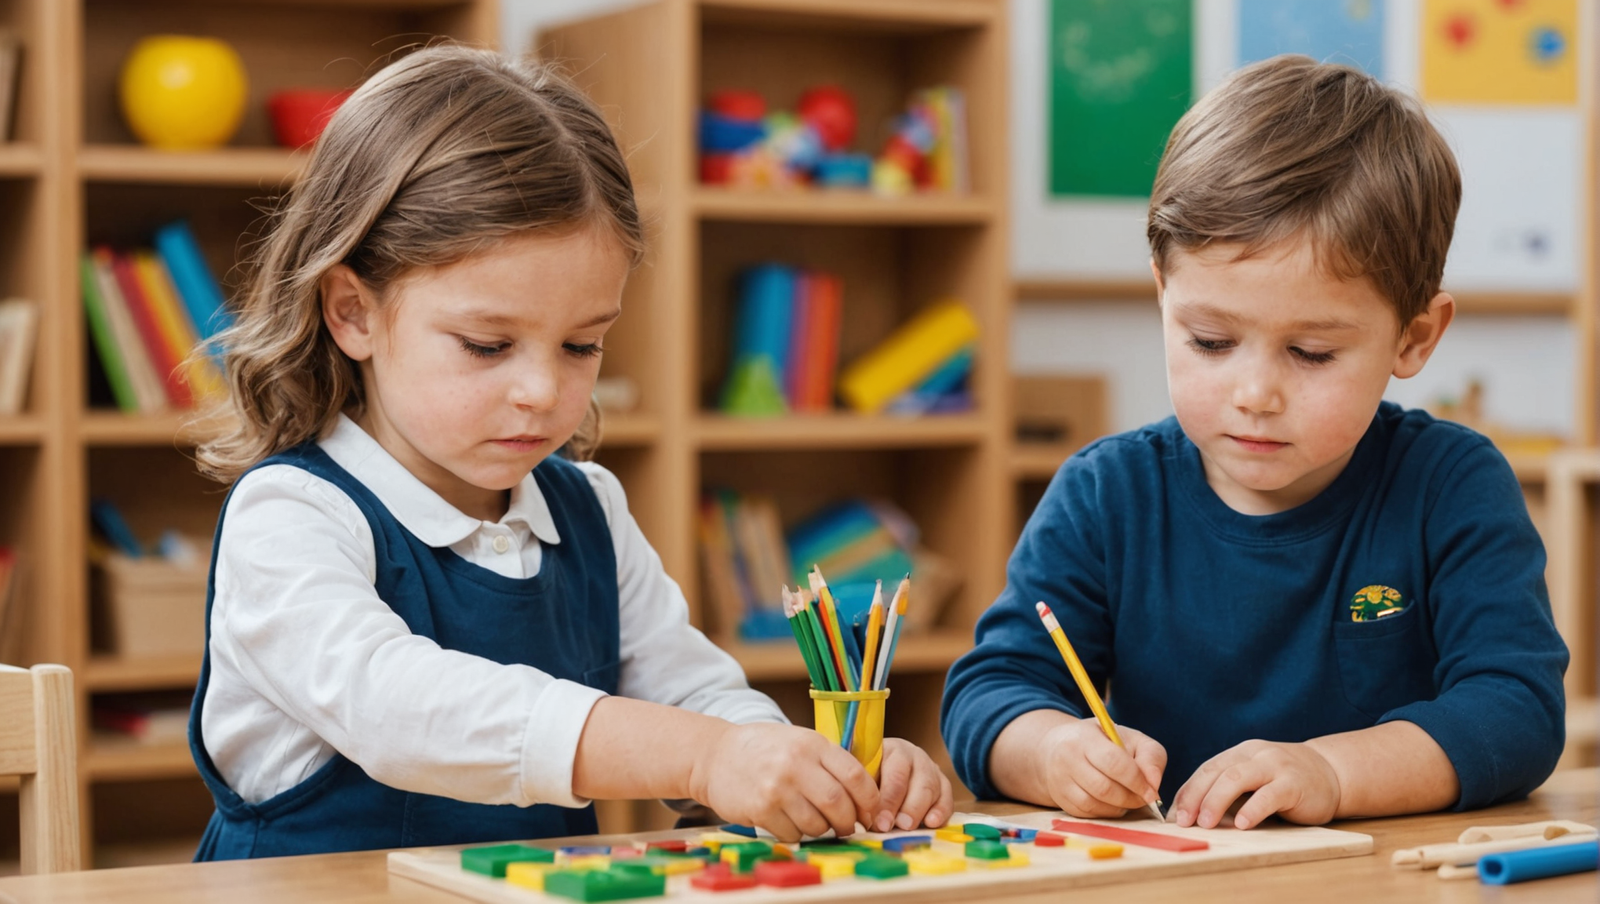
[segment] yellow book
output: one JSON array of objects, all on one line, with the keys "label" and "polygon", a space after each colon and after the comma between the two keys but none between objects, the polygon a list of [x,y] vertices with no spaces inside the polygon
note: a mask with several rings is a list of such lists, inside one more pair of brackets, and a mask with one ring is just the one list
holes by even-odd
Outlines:
[{"label": "yellow book", "polygon": [[945,300],[929,306],[900,327],[883,342],[847,367],[839,381],[840,395],[853,407],[862,413],[875,413],[901,393],[918,385],[946,361],[979,336],[978,324],[966,307],[956,300]]},{"label": "yellow book", "polygon": [[198,399],[215,397],[223,392],[222,380],[212,360],[203,355],[191,360],[187,359],[200,340],[164,266],[153,252],[141,250],[132,254],[134,270],[149,302],[159,331],[177,360],[184,362],[184,374],[193,395]]}]

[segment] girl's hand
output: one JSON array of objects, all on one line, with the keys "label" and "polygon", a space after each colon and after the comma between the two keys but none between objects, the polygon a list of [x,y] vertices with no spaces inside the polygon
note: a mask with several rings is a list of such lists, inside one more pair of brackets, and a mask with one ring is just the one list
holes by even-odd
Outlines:
[{"label": "girl's hand", "polygon": [[908,830],[923,824],[929,827],[941,827],[953,811],[952,789],[948,780],[923,749],[903,739],[884,738],[879,782],[880,804],[876,820],[868,825],[878,832],[887,832],[894,828]]},{"label": "girl's hand", "polygon": [[1327,759],[1307,744],[1249,740],[1223,752],[1204,763],[1182,787],[1172,803],[1171,818],[1179,826],[1197,825],[1210,829],[1221,823],[1229,808],[1243,795],[1249,795],[1232,822],[1237,829],[1249,829],[1276,812],[1291,822],[1313,825],[1324,824],[1334,817],[1340,801],[1341,788],[1337,773]]},{"label": "girl's hand", "polygon": [[764,828],[783,841],[798,841],[803,835],[820,836],[831,828],[840,838],[854,833],[857,822],[867,826],[880,808],[880,792],[859,762],[845,750],[811,729],[768,723],[729,725],[695,761],[690,781],[692,796],[728,821]]},{"label": "girl's hand", "polygon": [[1116,817],[1157,800],[1161,777],[1167,762],[1167,752],[1158,742],[1133,729],[1118,725],[1118,733],[1126,748],[1120,748],[1106,737],[1095,718],[1067,721],[1051,729],[1044,737],[1038,761],[1043,773],[1039,782],[1048,790],[1052,803],[1070,815],[1081,818]]}]

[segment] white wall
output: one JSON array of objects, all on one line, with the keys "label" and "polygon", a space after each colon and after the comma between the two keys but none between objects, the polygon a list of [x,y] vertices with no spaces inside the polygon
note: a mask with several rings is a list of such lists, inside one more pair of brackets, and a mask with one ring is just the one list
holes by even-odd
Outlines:
[{"label": "white wall", "polygon": [[[1467,110],[1435,110],[1436,121],[1458,151],[1466,187],[1455,248],[1447,269],[1447,282],[1458,287],[1571,289],[1577,281],[1578,191],[1551,191],[1550,179],[1565,185],[1577,180],[1581,130],[1575,113],[1490,114]],[[1012,124],[1013,271],[1023,275],[1091,274],[1121,276],[1146,273],[1142,202],[1124,201],[1065,205],[1043,200],[1047,127],[1044,69],[1047,0],[1013,0]],[[1408,405],[1420,405],[1439,395],[1458,395],[1472,376],[1486,381],[1486,416],[1508,427],[1567,434],[1573,429],[1575,338],[1565,319],[1556,317],[1501,318],[1464,316],[1457,320],[1432,362],[1416,379],[1392,384],[1389,397]],[[1115,429],[1129,429],[1169,414],[1158,317],[1152,306],[1108,302],[1063,304],[1032,303],[1019,306],[1013,325],[1013,366],[1019,373],[1098,371],[1108,375],[1112,390],[1110,417]],[[638,0],[502,0],[502,46],[517,53],[527,49],[536,28],[637,4]],[[1237,26],[1234,0],[1196,0],[1196,82],[1204,88],[1216,84],[1233,64]],[[1416,85],[1419,0],[1387,0],[1386,74],[1398,85]],[[1537,263],[1516,259],[1507,236],[1531,221],[1571,225],[1551,232],[1550,255]]]}]

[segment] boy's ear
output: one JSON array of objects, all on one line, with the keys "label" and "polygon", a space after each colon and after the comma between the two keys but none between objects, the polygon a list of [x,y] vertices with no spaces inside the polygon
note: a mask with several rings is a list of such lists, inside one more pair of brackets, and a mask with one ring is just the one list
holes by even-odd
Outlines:
[{"label": "boy's ear", "polygon": [[354,271],[345,264],[337,264],[324,273],[319,282],[323,320],[338,346],[351,360],[364,361],[373,356],[373,339],[371,327],[374,321],[375,310],[364,285]]},{"label": "boy's ear", "polygon": [[1450,294],[1442,292],[1432,298],[1426,311],[1414,318],[1402,333],[1399,350],[1393,372],[1394,376],[1402,379],[1411,377],[1420,372],[1435,349],[1454,316],[1456,303]]}]

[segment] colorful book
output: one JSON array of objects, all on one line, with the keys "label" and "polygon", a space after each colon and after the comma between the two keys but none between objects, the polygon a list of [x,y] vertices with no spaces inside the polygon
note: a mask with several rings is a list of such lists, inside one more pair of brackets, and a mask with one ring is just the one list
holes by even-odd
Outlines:
[{"label": "colorful book", "polygon": [[837,371],[842,313],[842,283],[838,276],[828,273],[813,273],[808,281],[809,296],[808,315],[805,326],[806,336],[804,343],[809,361],[800,407],[811,412],[831,410]]},{"label": "colorful book", "polygon": [[180,220],[160,228],[155,235],[156,248],[168,270],[200,339],[207,340],[232,323],[220,285],[206,262],[199,245],[187,222]]},{"label": "colorful book", "polygon": [[124,365],[135,402],[132,408],[124,408],[125,411],[152,413],[164,410],[167,406],[166,391],[147,353],[122,294],[114,272],[109,249],[101,248],[91,253],[92,271],[108,321],[112,338]]},{"label": "colorful book", "polygon": [[[172,406],[182,409],[192,407],[193,399],[181,368],[182,358],[169,343],[157,321],[157,316],[150,300],[146,295],[131,258],[128,254],[103,249],[109,261],[119,289],[147,355],[160,381],[167,400]],[[97,256],[103,250],[97,249]]]},{"label": "colorful book", "polygon": [[80,259],[79,271],[82,296],[91,339],[119,409],[127,413],[139,412],[139,404],[126,363],[117,340],[94,261],[89,253],[84,253]]},{"label": "colorful book", "polygon": [[162,337],[171,355],[179,361],[183,376],[192,398],[197,399],[217,396],[224,390],[221,378],[212,359],[202,356],[190,357],[200,341],[187,310],[179,298],[166,267],[156,254],[148,250],[139,250],[132,253],[133,266],[145,298],[154,316]]},{"label": "colorful book", "polygon": [[808,344],[810,339],[811,321],[814,315],[813,300],[814,284],[819,274],[799,270],[795,275],[788,339],[787,367],[784,373],[784,389],[790,410],[811,410],[806,403],[808,384],[813,380],[817,363]]},{"label": "colorful book", "polygon": [[11,298],[0,302],[0,416],[21,414],[25,406],[37,339],[39,315],[37,305],[29,299]]},{"label": "colorful book", "polygon": [[918,385],[963,348],[975,342],[978,337],[978,324],[963,304],[953,300],[945,300],[925,308],[881,343],[850,365],[840,377],[840,393],[851,406],[864,413],[876,413],[895,397]]},{"label": "colorful book", "polygon": [[700,547],[704,566],[706,592],[715,614],[715,631],[730,637],[736,632],[745,614],[745,594],[735,558],[736,555],[721,502],[714,496],[706,496],[701,502],[699,516]]},{"label": "colorful book", "polygon": [[[782,398],[790,348],[789,339],[792,318],[796,271],[790,267],[778,264],[763,264],[745,271],[740,281],[734,337],[727,381],[724,386],[720,407],[729,414],[780,414],[787,401]],[[769,398],[774,391],[780,398]]]}]

